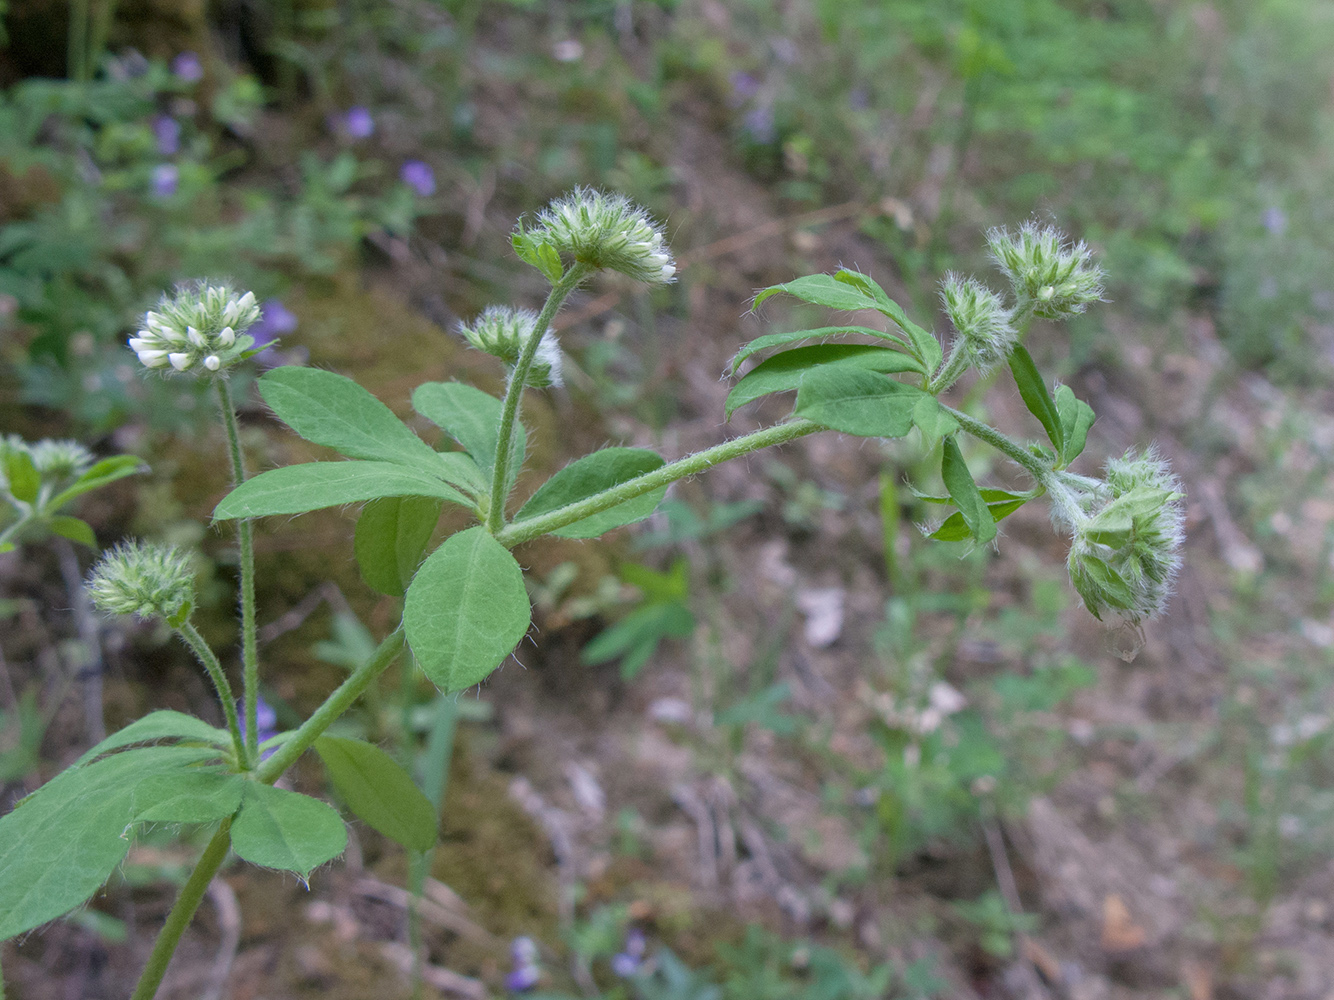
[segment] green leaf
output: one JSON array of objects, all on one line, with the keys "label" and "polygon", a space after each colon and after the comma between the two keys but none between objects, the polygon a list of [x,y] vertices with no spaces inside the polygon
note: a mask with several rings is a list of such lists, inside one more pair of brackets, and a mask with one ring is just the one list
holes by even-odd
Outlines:
[{"label": "green leaf", "polygon": [[151,779],[181,773],[200,761],[216,755],[216,751],[177,747],[150,747],[124,751],[86,766],[67,769],[0,819],[0,940],[5,940],[52,920],[84,902],[106,881],[125,856],[132,842],[126,830],[136,819],[135,799],[138,789]]},{"label": "green leaf", "polygon": [[728,375],[734,374],[742,363],[752,355],[770,348],[804,340],[819,339],[850,334],[859,334],[893,342],[907,349],[910,345],[903,338],[868,327],[854,326],[834,326],[764,335],[751,341],[739,350],[729,363],[727,370]]},{"label": "green leaf", "polygon": [[435,452],[440,477],[448,482],[459,487],[471,496],[484,495],[489,491],[491,484],[472,457],[463,452]]},{"label": "green leaf", "polygon": [[548,243],[543,242],[537,245],[536,251],[538,262],[537,266],[553,285],[559,282],[564,273],[564,267],[558,252]]},{"label": "green leaf", "polygon": [[47,519],[47,523],[52,531],[56,534],[95,550],[99,548],[92,527],[81,519],[64,515],[57,515]]},{"label": "green leaf", "polygon": [[262,473],[244,482],[225,497],[214,511],[214,520],[300,513],[323,508],[387,497],[412,496],[437,498],[470,508],[474,505],[467,497],[434,476],[390,462],[358,461],[349,460],[292,465]]},{"label": "green leaf", "polygon": [[755,297],[753,305],[756,309],[770,297],[779,293],[788,294],[810,303],[844,311],[855,311],[880,308],[875,297],[828,274],[816,274],[797,278],[791,281],[771,286],[760,291]]},{"label": "green leaf", "polygon": [[595,666],[621,657],[621,675],[624,680],[633,680],[651,657],[665,638],[689,638],[697,625],[694,616],[686,606],[678,601],[668,601],[663,603],[651,603],[634,610],[623,619],[600,633],[582,649],[581,662]]},{"label": "green leaf", "polygon": [[8,483],[8,490],[15,499],[27,503],[36,502],[40,486],[40,476],[28,451],[13,448],[4,454],[4,470]]},{"label": "green leaf", "polygon": [[296,366],[286,366],[271,370],[261,377],[258,384],[261,395],[278,417],[305,439],[333,449],[350,458],[395,462],[419,469],[431,467],[436,460],[436,452],[394,415],[386,405],[351,379],[328,371]]},{"label": "green leaf", "polygon": [[[657,469],[666,463],[659,455],[644,449],[613,447],[597,451],[571,463],[547,480],[522,507],[514,520],[519,522],[554,511]],[[561,528],[552,534],[568,538],[592,538],[618,527],[644,519],[653,513],[665,494],[667,486],[658,489]]]},{"label": "green leaf", "polygon": [[194,716],[171,710],[157,710],[133,722],[105,738],[82,755],[72,766],[80,767],[107,753],[138,743],[154,743],[164,740],[183,740],[206,743],[211,746],[230,750],[232,746],[231,736],[226,730],[215,727]]},{"label": "green leaf", "polygon": [[1067,466],[1083,452],[1086,443],[1087,435],[1097,416],[1089,405],[1076,397],[1072,389],[1065,385],[1058,385],[1054,401],[1059,415],[1064,443],[1061,453],[1062,466]]},{"label": "green leaf", "polygon": [[451,536],[423,562],[407,591],[404,610],[404,625],[410,646],[427,677],[440,689],[449,692],[465,689],[481,682],[511,654],[530,626],[531,610],[519,565],[510,552],[479,525]]},{"label": "green leaf", "polygon": [[898,303],[891,299],[883,289],[867,275],[848,269],[842,269],[835,274],[835,279],[858,288],[874,300],[874,308],[895,322],[910,338],[915,356],[921,361],[928,374],[934,372],[943,358],[943,350],[934,335],[912,322]]},{"label": "green leaf", "polygon": [[902,437],[911,430],[916,404],[925,394],[919,389],[877,374],[846,365],[834,365],[809,372],[799,388],[795,413],[828,428],[857,436],[880,437]]},{"label": "green leaf", "polygon": [[246,783],[240,811],[231,828],[232,848],[238,856],[258,866],[296,872],[304,881],[314,868],[341,854],[346,847],[347,833],[345,825],[338,813],[328,804],[308,796],[251,781]]},{"label": "green leaf", "polygon": [[725,406],[725,415],[728,419],[737,408],[771,393],[797,389],[808,372],[819,367],[842,366],[883,373],[912,372],[921,373],[921,368],[915,360],[899,352],[873,345],[824,344],[797,348],[780,353],[763,361],[743,377],[728,395]]},{"label": "green leaf", "polygon": [[1010,355],[1009,364],[1023,400],[1028,409],[1041,423],[1058,455],[1062,455],[1064,438],[1061,420],[1054,402],[1030,354],[1023,345],[1017,345]]},{"label": "green leaf", "polygon": [[929,394],[925,394],[915,405],[913,419],[928,441],[954,433],[958,428],[958,423],[954,418],[943,410],[937,398]]},{"label": "green leaf", "polygon": [[[972,531],[958,511],[952,514],[934,531],[927,536],[932,539],[944,541],[962,541],[974,538]],[[1024,505],[1026,498],[988,504],[988,508],[994,524],[1002,520]]]},{"label": "green leaf", "polygon": [[436,843],[438,825],[436,811],[415,784],[409,774],[390,756],[378,747],[364,741],[325,735],[316,740],[313,747],[324,763],[330,780],[338,794],[353,813],[385,836],[413,850],[427,851]]},{"label": "green leaf", "polygon": [[981,545],[991,541],[997,533],[994,517],[980,493],[968,468],[954,436],[948,436],[943,441],[942,479],[973,539]]},{"label": "green leaf", "polygon": [[47,510],[56,511],[72,500],[79,496],[130,475],[147,472],[149,468],[139,457],[131,455],[117,455],[98,461],[81,475],[75,482],[51,499],[46,505]]},{"label": "green leaf", "polygon": [[240,805],[244,788],[249,782],[240,775],[219,769],[192,768],[168,774],[150,776],[139,783],[134,796],[135,820],[143,822],[204,823],[216,822],[236,812]]},{"label": "green leaf", "polygon": [[[1026,502],[1034,497],[1027,492],[1022,494],[995,488],[980,487],[979,492],[983,499],[989,504],[1001,503],[1015,500]],[[940,504],[955,504],[954,498],[947,496],[938,496],[924,494],[910,487],[915,498],[929,503]]]},{"label": "green leaf", "polygon": [[[454,382],[425,383],[414,391],[412,401],[416,411],[438,426],[458,442],[476,462],[486,478],[486,489],[490,488],[490,477],[494,466],[499,425],[503,406],[502,401],[472,386]],[[526,451],[526,434],[519,422],[515,421],[514,440],[507,480],[511,486],[522,465]]]},{"label": "green leaf", "polygon": [[402,596],[420,562],[437,523],[443,506],[440,500],[427,497],[406,496],[386,498],[370,501],[363,509],[355,528],[354,551],[364,581],[377,592],[390,596]]}]

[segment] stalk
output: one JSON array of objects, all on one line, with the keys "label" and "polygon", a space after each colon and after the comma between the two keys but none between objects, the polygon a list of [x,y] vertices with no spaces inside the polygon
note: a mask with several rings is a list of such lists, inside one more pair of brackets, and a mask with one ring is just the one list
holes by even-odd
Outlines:
[{"label": "stalk", "polygon": [[543,307],[512,371],[503,403],[487,519],[487,529],[496,536],[505,526],[505,510],[507,474],[512,448],[514,426],[518,416],[521,396],[538,346],[549,325],[566,298],[594,268],[576,261],[552,288]]},{"label": "stalk", "polygon": [[209,675],[221,703],[228,728],[231,734],[238,763],[245,764],[246,757],[243,738],[239,727],[233,691],[217,657],[193,625],[187,621],[176,628],[178,635],[188,645]]}]

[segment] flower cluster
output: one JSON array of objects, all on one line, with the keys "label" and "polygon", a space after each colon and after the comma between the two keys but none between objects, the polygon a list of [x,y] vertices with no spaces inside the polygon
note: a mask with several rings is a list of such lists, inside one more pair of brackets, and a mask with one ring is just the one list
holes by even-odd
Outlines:
[{"label": "flower cluster", "polygon": [[506,988],[514,992],[522,992],[532,989],[540,980],[542,972],[539,962],[539,954],[537,944],[529,937],[521,936],[514,939],[511,944],[511,957],[515,966],[505,979]]},{"label": "flower cluster", "polygon": [[1090,612],[1100,619],[1105,611],[1117,611],[1135,625],[1164,611],[1181,561],[1180,549],[1184,539],[1181,483],[1152,449],[1141,456],[1131,453],[1107,463],[1106,480],[1112,498],[1095,513],[1077,524],[1068,562],[1071,580]]},{"label": "flower cluster", "polygon": [[94,463],[95,458],[84,446],[75,441],[46,439],[30,444],[16,435],[8,435],[0,439],[0,489],[8,486],[4,467],[10,454],[25,454],[43,483],[49,483],[58,489],[78,478]]},{"label": "flower cluster", "polygon": [[576,188],[571,194],[555,201],[540,213],[533,228],[520,233],[539,243],[545,243],[559,253],[596,268],[617,271],[649,284],[665,284],[673,281],[676,267],[660,227],[640,208],[622,196],[606,194],[585,188]]},{"label": "flower cluster", "polygon": [[[489,306],[475,319],[471,326],[461,325],[460,332],[473,347],[500,359],[511,371],[517,363],[524,344],[532,334],[536,326],[537,314],[529,310],[495,306]],[[540,339],[527,378],[527,385],[538,388],[562,385],[561,354],[557,339],[552,331],[546,330]]]},{"label": "flower cluster", "polygon": [[613,956],[610,963],[613,972],[620,978],[627,979],[636,976],[641,970],[647,946],[647,940],[643,930],[633,927],[626,931],[622,950]]},{"label": "flower cluster", "polygon": [[164,368],[169,365],[178,372],[202,368],[210,372],[219,372],[245,357],[255,341],[244,332],[261,318],[261,311],[252,292],[238,293],[228,285],[201,282],[178,287],[173,295],[164,295],[156,309],[145,313],[144,328],[127,342],[147,368]]},{"label": "flower cluster", "polygon": [[959,335],[973,365],[983,374],[1008,357],[1018,339],[1018,334],[1012,323],[1012,315],[1000,295],[975,279],[949,273],[941,283],[941,299],[946,312]]},{"label": "flower cluster", "polygon": [[88,591],[96,607],[107,614],[132,614],[145,619],[164,619],[174,626],[183,623],[189,615],[194,602],[193,573],[190,557],[174,547],[132,540],[118,546],[95,566],[88,584]]},{"label": "flower cluster", "polygon": [[1092,260],[1092,252],[1085,243],[1071,244],[1059,230],[1029,221],[1014,234],[1003,228],[992,229],[987,235],[988,247],[993,258],[1010,280],[1021,307],[1031,307],[1034,315],[1049,319],[1058,319],[1083,312],[1091,302],[1099,301],[1103,295],[1102,272]]}]

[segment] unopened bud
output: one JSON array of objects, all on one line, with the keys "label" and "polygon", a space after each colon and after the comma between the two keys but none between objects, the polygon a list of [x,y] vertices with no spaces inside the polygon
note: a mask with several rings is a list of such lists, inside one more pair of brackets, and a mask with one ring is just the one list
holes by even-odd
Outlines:
[{"label": "unopened bud", "polygon": [[[472,346],[499,359],[512,371],[518,360],[523,346],[535,329],[537,317],[531,310],[492,306],[486,308],[471,326],[461,326],[459,330]],[[542,334],[526,379],[528,386],[538,388],[562,385],[560,348],[554,333],[548,330]]]},{"label": "unopened bud", "polygon": [[605,194],[586,188],[577,188],[570,194],[554,202],[540,213],[533,228],[526,231],[526,235],[538,243],[546,243],[559,253],[596,268],[614,270],[649,284],[663,284],[673,282],[676,267],[659,225],[651,220],[645,211],[622,196]]},{"label": "unopened bud", "polygon": [[132,614],[145,619],[164,619],[174,626],[181,625],[188,617],[194,601],[193,574],[188,555],[173,547],[138,541],[131,541],[120,545],[101,560],[93,570],[87,588],[96,608],[108,614]]},{"label": "unopened bud", "polygon": [[1057,319],[1083,312],[1089,303],[1100,300],[1103,294],[1102,271],[1092,262],[1092,252],[1084,242],[1072,243],[1057,229],[1027,222],[1015,234],[1001,227],[990,231],[987,240],[992,257],[1008,277],[1020,302],[1030,304],[1035,315],[1043,318]]},{"label": "unopened bud", "polygon": [[254,339],[243,332],[260,319],[261,311],[252,292],[238,293],[228,285],[199,282],[178,287],[174,293],[163,297],[156,308],[145,315],[142,329],[127,343],[146,367],[155,369],[169,367],[182,372],[202,368],[211,373],[221,371],[243,358],[254,344]]},{"label": "unopened bud", "polygon": [[948,316],[962,340],[972,364],[983,374],[1008,357],[1018,339],[1018,335],[1011,322],[1012,316],[999,295],[977,280],[950,273],[941,283],[941,299]]}]

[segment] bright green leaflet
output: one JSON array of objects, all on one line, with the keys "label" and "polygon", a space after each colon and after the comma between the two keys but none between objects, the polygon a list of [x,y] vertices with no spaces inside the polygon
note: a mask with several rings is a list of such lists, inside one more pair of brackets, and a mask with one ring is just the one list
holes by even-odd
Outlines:
[{"label": "bright green leaflet", "polygon": [[[975,536],[960,512],[952,514],[934,531],[927,536],[940,541],[962,541],[971,539]],[[998,523],[1028,502],[1024,497],[1012,500],[987,504],[994,523]]]},{"label": "bright green leaflet", "polygon": [[880,305],[875,298],[862,290],[829,274],[817,274],[797,278],[791,281],[765,288],[755,296],[753,306],[757,308],[770,297],[779,293],[786,293],[810,303],[844,311],[878,310]]},{"label": "bright green leaflet", "polygon": [[132,841],[125,831],[136,819],[136,792],[148,780],[185,774],[190,766],[217,756],[217,750],[180,747],[149,747],[127,750],[88,765],[67,769],[0,819],[0,898],[6,905],[0,913],[0,940],[5,940],[55,918],[84,902],[107,880],[128,851]]},{"label": "bright green leaflet", "polygon": [[913,425],[915,406],[925,394],[919,389],[874,373],[849,366],[837,365],[814,370],[807,374],[799,389],[795,413],[830,429],[859,436],[895,438],[905,436]]},{"label": "bright green leaflet", "polygon": [[934,335],[912,322],[899,304],[891,299],[883,289],[867,275],[844,268],[834,275],[835,280],[857,287],[874,300],[874,308],[895,322],[910,337],[914,353],[930,374],[934,372],[943,358],[943,350]]},{"label": "bright green leaflet", "polygon": [[900,352],[872,345],[825,344],[795,348],[770,357],[748,372],[729,393],[725,406],[725,417],[729,419],[737,408],[771,393],[798,389],[808,371],[824,366],[849,366],[880,373],[921,372],[920,367],[915,360]]},{"label": "bright green leaflet", "polygon": [[[659,455],[644,449],[615,447],[600,450],[575,461],[558,472],[539,488],[516,515],[515,523],[556,510],[659,468],[666,463]],[[652,514],[666,493],[666,486],[557,530],[552,534],[569,538],[592,538],[618,527],[644,519]]]},{"label": "bright green leaflet", "polygon": [[325,735],[316,740],[313,747],[323,761],[332,784],[348,808],[361,819],[387,837],[413,850],[427,851],[435,844],[438,828],[436,811],[400,764],[381,749],[364,741]]},{"label": "bright green leaflet", "polygon": [[303,438],[333,449],[350,458],[395,462],[417,468],[430,468],[436,453],[392,413],[386,405],[351,379],[321,369],[287,366],[272,370],[261,377],[258,384],[261,395],[278,416]]},{"label": "bright green leaflet", "polygon": [[[500,400],[472,386],[455,382],[425,383],[414,391],[412,401],[416,411],[438,426],[458,442],[475,461],[488,480],[495,461],[498,428],[503,404]],[[508,479],[512,482],[522,464],[526,449],[526,433],[516,424],[515,439]]]},{"label": "bright green leaflet", "polygon": [[304,880],[314,868],[341,854],[347,846],[347,828],[335,809],[318,799],[255,782],[247,782],[240,811],[231,828],[232,848],[238,856],[256,865],[295,872]]},{"label": "bright green leaflet", "polygon": [[152,776],[140,782],[134,795],[135,819],[142,822],[207,823],[216,822],[234,813],[239,807],[247,780],[240,775],[217,768],[193,768],[176,773]]},{"label": "bright green leaflet", "polygon": [[[979,487],[979,492],[983,500],[990,504],[994,504],[1015,501],[1026,502],[1033,498],[1033,494],[1026,493],[1022,494],[995,488]],[[946,496],[927,495],[912,489],[913,496],[920,501],[936,504],[955,504],[954,498]]]},{"label": "bright green leaflet", "polygon": [[5,474],[8,481],[8,490],[15,499],[27,503],[36,502],[40,485],[40,476],[30,456],[24,451],[14,450],[7,453],[4,460]]},{"label": "bright green leaflet", "polygon": [[444,692],[461,690],[481,682],[511,654],[530,626],[531,611],[520,567],[515,558],[480,525],[452,535],[422,564],[407,591],[404,610],[404,625],[408,643],[427,677]]},{"label": "bright green leaflet", "polygon": [[323,508],[387,497],[404,496],[434,497],[469,508],[474,505],[464,495],[434,476],[393,463],[369,461],[337,461],[309,463],[283,467],[262,473],[247,480],[222,499],[213,513],[215,520],[301,513]]},{"label": "bright green leaflet", "polygon": [[954,433],[958,428],[958,422],[942,409],[937,397],[925,393],[915,404],[913,418],[914,422],[929,441]]},{"label": "bright green leaflet", "polygon": [[980,493],[967,466],[954,435],[944,438],[941,473],[944,483],[971,535],[981,545],[992,540],[996,535],[995,521],[987,504]]},{"label": "bright green leaflet", "polygon": [[1088,432],[1096,419],[1096,415],[1089,405],[1076,397],[1072,389],[1065,385],[1059,385],[1056,390],[1055,403],[1062,427],[1064,444],[1061,455],[1062,466],[1067,466],[1084,451]]},{"label": "bright green leaflet", "polygon": [[[770,334],[754,339],[741,348],[728,364],[726,374],[733,375],[744,361],[755,354],[770,348],[805,340],[821,339],[850,334],[859,334],[889,341],[907,349],[910,345],[899,336],[871,328],[858,326],[835,326]],[[918,367],[910,370],[917,370],[923,374]]]},{"label": "bright green leaflet", "polygon": [[1059,456],[1064,452],[1064,436],[1062,423],[1055,404],[1030,354],[1022,344],[1013,349],[1009,359],[1009,364],[1024,403],[1031,413],[1039,420]]},{"label": "bright green leaflet", "polygon": [[98,546],[96,538],[92,528],[84,521],[76,517],[64,515],[56,515],[47,520],[50,529],[56,534],[75,542],[96,550]]},{"label": "bright green leaflet", "polygon": [[357,521],[354,539],[354,552],[364,580],[377,592],[390,596],[402,596],[420,562],[440,516],[442,505],[440,500],[427,497],[395,497],[374,500],[366,505]]},{"label": "bright green leaflet", "polygon": [[220,748],[231,749],[231,737],[226,730],[212,726],[194,716],[171,710],[157,710],[139,719],[105,738],[82,755],[73,766],[80,767],[109,752],[138,743],[150,743],[169,739],[201,742]]}]

